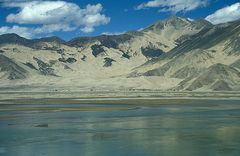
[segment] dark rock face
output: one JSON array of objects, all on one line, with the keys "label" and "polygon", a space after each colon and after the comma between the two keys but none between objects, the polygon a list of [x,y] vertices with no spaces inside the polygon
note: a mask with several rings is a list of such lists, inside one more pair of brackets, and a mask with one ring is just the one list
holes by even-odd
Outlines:
[{"label": "dark rock face", "polygon": [[191,40],[191,36],[187,35],[184,35],[174,41],[177,43],[175,44],[180,45],[186,41]]},{"label": "dark rock face", "polygon": [[91,45],[92,53],[94,56],[94,57],[98,57],[97,56],[104,53],[105,52],[102,46],[100,45],[93,45],[92,47]]},{"label": "dark rock face", "polygon": [[232,91],[232,88],[229,87],[228,83],[223,80],[218,80],[216,83],[215,82],[211,88],[212,90],[217,91]]},{"label": "dark rock face", "polygon": [[65,63],[75,63],[77,60],[74,58],[66,58],[68,59],[63,58],[59,58],[58,60]]},{"label": "dark rock face", "polygon": [[6,51],[0,50],[0,54],[5,52]]},{"label": "dark rock face", "polygon": [[92,42],[98,41],[102,44],[101,45],[106,47],[111,48],[117,49],[119,44],[123,42],[129,41],[134,36],[130,34],[123,34],[121,35],[111,35],[113,36],[104,35],[93,37],[85,37],[77,38],[72,40],[67,43],[68,45],[77,47],[81,47],[89,43],[94,43]]},{"label": "dark rock face", "polygon": [[112,62],[117,62],[113,59],[109,58],[105,57],[107,58],[104,58],[104,67],[108,67],[112,66]]},{"label": "dark rock face", "polygon": [[159,57],[163,54],[165,53],[160,49],[158,49],[147,47],[145,48],[141,48],[142,53],[145,57],[150,58],[155,58]]},{"label": "dark rock face", "polygon": [[69,46],[78,47],[83,47],[87,44],[92,43],[95,41],[96,41],[96,40],[90,37],[81,37],[73,39],[67,43]]},{"label": "dark rock face", "polygon": [[58,49],[56,50],[58,54],[64,55],[64,49]]},{"label": "dark rock face", "polygon": [[129,59],[130,59],[130,57],[127,53],[123,53],[122,56],[123,57]]},{"label": "dark rock face", "polygon": [[48,75],[52,76],[56,76],[55,72],[54,74],[54,70],[55,69],[51,68],[51,65],[42,61],[41,60],[34,57],[33,60],[34,58],[35,62],[36,60],[39,67],[39,69],[37,69],[41,72],[40,73],[47,76]]},{"label": "dark rock face", "polygon": [[132,37],[132,36],[128,34],[124,34],[122,35],[117,35],[109,36],[105,35],[100,38],[100,41],[102,45],[106,47],[111,48],[117,49],[119,44],[130,40]]},{"label": "dark rock face", "polygon": [[8,74],[7,78],[10,80],[23,79],[27,78],[27,71],[23,68],[7,57],[3,55],[0,54],[0,72],[6,72],[7,76]]},{"label": "dark rock face", "polygon": [[87,56],[85,54],[81,59],[82,61],[86,61]]},{"label": "dark rock face", "polygon": [[75,63],[77,60],[74,58],[68,58],[66,61],[66,62],[71,63]]}]

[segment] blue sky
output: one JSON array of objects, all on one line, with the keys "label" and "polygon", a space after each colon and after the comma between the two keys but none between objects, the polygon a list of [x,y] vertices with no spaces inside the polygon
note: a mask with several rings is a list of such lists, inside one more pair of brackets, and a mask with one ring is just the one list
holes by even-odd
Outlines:
[{"label": "blue sky", "polygon": [[240,0],[159,0],[83,0],[47,1],[39,0],[35,1],[29,0],[0,0],[1,4],[0,11],[0,34],[9,33],[16,33],[24,37],[33,38],[56,35],[66,40],[80,36],[94,36],[102,34],[117,34],[132,30],[137,30],[145,27],[159,20],[164,19],[170,16],[175,15],[193,19],[204,18],[215,24],[236,20],[240,18]]}]

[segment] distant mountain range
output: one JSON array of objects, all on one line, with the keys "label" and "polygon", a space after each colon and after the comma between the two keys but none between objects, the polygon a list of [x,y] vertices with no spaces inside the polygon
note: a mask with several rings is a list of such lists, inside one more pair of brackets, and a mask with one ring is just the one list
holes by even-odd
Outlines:
[{"label": "distant mountain range", "polygon": [[217,25],[213,25],[204,19],[193,21],[179,17],[173,16],[167,19],[157,22],[140,31],[133,31],[120,35],[104,35],[93,37],[81,37],[73,39],[67,42],[57,37],[52,37],[28,40],[15,34],[8,34],[0,35],[0,87],[19,87],[24,86],[25,89],[32,88],[39,89],[46,88],[50,91],[60,88],[65,90],[72,89],[94,89],[98,90],[105,89],[142,89],[172,91],[240,91],[240,21],[236,21]]}]

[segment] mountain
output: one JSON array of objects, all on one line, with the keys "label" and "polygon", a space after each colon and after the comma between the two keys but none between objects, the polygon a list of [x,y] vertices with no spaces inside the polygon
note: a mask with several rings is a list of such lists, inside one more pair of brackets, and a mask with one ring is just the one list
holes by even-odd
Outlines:
[{"label": "mountain", "polygon": [[[209,87],[210,89],[218,91],[219,90],[234,90],[236,86],[236,90],[240,89],[239,88],[240,78],[240,72],[235,69],[235,68],[219,63],[211,66],[201,73],[194,78],[191,78],[186,81],[181,83],[180,86],[181,87],[186,88],[186,90],[191,90],[189,91],[195,90],[200,88]],[[187,83],[190,82],[189,84]]]},{"label": "mountain", "polygon": [[32,43],[32,41],[19,36],[20,35],[14,34],[2,34],[4,35],[0,35],[0,45],[9,44],[17,44],[26,46],[30,46]]},{"label": "mountain", "polygon": [[32,40],[36,43],[37,42],[53,42],[61,44],[65,44],[65,41],[58,37],[54,36],[50,37],[48,37]]},{"label": "mountain", "polygon": [[[237,68],[240,51],[239,47],[240,21],[236,21],[234,22],[225,24],[217,25],[211,28],[207,28],[191,36],[190,38],[161,57],[147,62],[131,74],[132,76],[136,75],[141,76],[164,76],[172,78],[184,79],[179,85],[178,89],[189,89],[183,87],[183,83],[190,80],[188,79],[193,79],[197,77],[209,69],[210,66],[220,63],[225,63],[223,64],[232,67]],[[201,85],[197,86],[193,84],[194,88],[189,90],[201,89],[203,86]],[[239,79],[238,74],[235,74],[235,80]],[[236,85],[240,85],[238,81],[234,81]]]},{"label": "mountain", "polygon": [[239,64],[240,56],[240,21],[231,22],[217,25],[213,25],[207,21],[203,19],[192,21],[179,17],[173,16],[165,20],[159,21],[140,31],[133,31],[118,35],[102,35],[94,37],[83,37],[75,38],[69,41],[65,41],[57,37],[51,37],[31,40],[23,38],[15,34],[8,34],[0,35],[0,81],[2,81],[0,87],[24,85],[43,87],[47,88],[82,89],[152,89],[176,91],[186,90],[191,91],[231,91],[240,90],[240,68]]},{"label": "mountain", "polygon": [[32,39],[34,40],[24,38],[16,34],[12,33],[13,34],[6,34],[0,35],[0,45],[12,44],[25,46],[28,47],[37,49],[41,46],[37,46],[42,44],[40,43],[50,43],[65,44],[65,41],[56,36],[43,38],[37,39]]},{"label": "mountain", "polygon": [[3,55],[0,55],[0,67],[1,77],[3,78],[5,77],[10,80],[21,79],[23,79],[27,77],[27,71],[22,67],[16,63],[14,61]]}]

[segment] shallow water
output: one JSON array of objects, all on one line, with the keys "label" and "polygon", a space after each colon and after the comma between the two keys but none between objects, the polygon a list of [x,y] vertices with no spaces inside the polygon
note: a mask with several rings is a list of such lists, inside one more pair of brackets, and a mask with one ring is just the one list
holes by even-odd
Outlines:
[{"label": "shallow water", "polygon": [[[21,104],[14,105],[10,100],[5,105],[2,101],[0,105],[0,155],[7,156],[68,156],[72,155],[87,156],[176,156],[223,156],[227,155],[236,156],[240,156],[240,101],[236,100],[206,100],[202,101],[196,100],[190,100],[185,103],[167,105],[167,99],[164,105],[139,104],[90,104],[68,104],[59,102],[53,105],[44,104],[36,104],[32,105],[33,101],[29,100],[26,106]],[[42,124],[48,124],[48,127],[35,127]],[[66,109],[57,110],[60,108],[71,108],[70,110]]]}]

